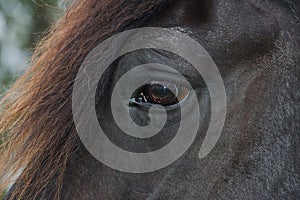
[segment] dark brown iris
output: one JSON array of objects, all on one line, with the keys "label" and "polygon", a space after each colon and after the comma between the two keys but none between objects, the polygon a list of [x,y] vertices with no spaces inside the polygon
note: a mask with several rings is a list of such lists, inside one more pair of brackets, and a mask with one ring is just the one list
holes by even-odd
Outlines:
[{"label": "dark brown iris", "polygon": [[[146,88],[147,93],[146,93],[152,103],[159,104],[164,106],[171,105],[178,103],[176,96],[171,90],[171,88],[158,84],[149,84]],[[175,91],[177,90],[172,90]]]},{"label": "dark brown iris", "polygon": [[182,100],[189,94],[189,90],[185,87],[178,87],[176,84],[168,83],[153,82],[153,83],[145,85],[138,89],[133,96],[136,102],[143,103],[160,104],[158,105],[167,106],[174,105],[181,101]]}]

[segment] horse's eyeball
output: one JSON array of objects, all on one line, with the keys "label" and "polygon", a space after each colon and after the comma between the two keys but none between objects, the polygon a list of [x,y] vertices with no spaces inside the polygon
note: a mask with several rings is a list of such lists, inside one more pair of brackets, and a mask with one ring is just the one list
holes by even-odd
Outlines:
[{"label": "horse's eyeball", "polygon": [[149,84],[147,84],[143,86],[136,90],[132,97],[134,101],[140,104],[143,103],[154,104],[158,104],[166,107],[175,105],[185,100],[188,96],[190,92],[190,91],[185,85],[175,83],[167,82],[154,81]]}]

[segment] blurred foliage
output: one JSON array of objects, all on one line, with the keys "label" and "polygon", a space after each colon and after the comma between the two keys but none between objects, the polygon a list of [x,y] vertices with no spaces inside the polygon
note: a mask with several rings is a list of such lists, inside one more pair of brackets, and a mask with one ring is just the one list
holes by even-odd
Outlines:
[{"label": "blurred foliage", "polygon": [[[58,6],[57,0],[0,0],[0,100],[3,96],[3,92],[10,87],[10,86],[24,71],[28,66],[30,57],[35,46],[55,19],[59,17],[63,12],[63,4]],[[0,191],[0,200],[4,198]]]},{"label": "blurred foliage", "polygon": [[63,10],[58,5],[57,0],[0,0],[0,93],[7,89],[12,82],[28,67],[28,62],[33,50],[37,43],[41,38],[54,20],[62,14]]}]

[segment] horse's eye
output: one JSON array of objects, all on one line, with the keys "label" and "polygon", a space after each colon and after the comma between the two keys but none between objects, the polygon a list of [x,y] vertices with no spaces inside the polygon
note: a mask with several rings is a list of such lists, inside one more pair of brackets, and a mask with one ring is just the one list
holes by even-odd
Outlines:
[{"label": "horse's eye", "polygon": [[144,85],[137,90],[135,92],[132,97],[132,98],[136,103],[140,103],[157,104],[164,106],[171,106],[176,104],[184,100],[189,94],[190,90],[186,87],[179,84],[164,82],[152,82],[152,83]]}]

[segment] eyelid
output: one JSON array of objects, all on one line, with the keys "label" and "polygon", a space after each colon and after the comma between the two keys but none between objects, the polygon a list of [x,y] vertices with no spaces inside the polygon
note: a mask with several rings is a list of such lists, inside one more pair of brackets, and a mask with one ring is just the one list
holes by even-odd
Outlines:
[{"label": "eyelid", "polygon": [[166,76],[164,74],[163,76],[159,75],[154,75],[152,74],[145,80],[150,83],[153,82],[165,83],[174,84],[186,87],[187,88],[190,90],[192,89],[188,81],[187,80],[180,77],[175,74],[170,74]]}]

